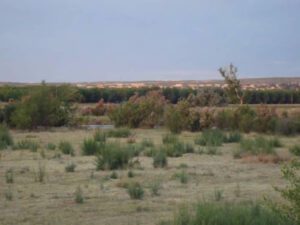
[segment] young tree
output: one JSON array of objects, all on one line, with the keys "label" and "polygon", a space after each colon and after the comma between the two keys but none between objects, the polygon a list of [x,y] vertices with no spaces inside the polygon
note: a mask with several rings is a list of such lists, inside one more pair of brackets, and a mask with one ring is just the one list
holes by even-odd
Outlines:
[{"label": "young tree", "polygon": [[228,95],[232,102],[237,102],[237,99],[241,105],[243,104],[244,96],[244,94],[242,90],[240,82],[237,78],[237,67],[236,67],[232,64],[230,64],[229,67],[221,67],[219,70],[220,73],[225,80],[225,82],[227,85],[227,86],[226,90]]}]

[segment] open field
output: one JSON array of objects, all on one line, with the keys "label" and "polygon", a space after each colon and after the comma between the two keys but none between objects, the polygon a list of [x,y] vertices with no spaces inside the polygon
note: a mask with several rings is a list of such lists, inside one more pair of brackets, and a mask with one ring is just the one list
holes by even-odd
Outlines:
[{"label": "open field", "polygon": [[[210,155],[193,153],[185,154],[181,157],[175,158],[168,157],[168,168],[153,168],[152,157],[141,156],[137,157],[141,166],[131,169],[135,175],[131,178],[128,177],[128,169],[116,170],[119,178],[115,179],[110,178],[112,171],[95,171],[95,156],[81,156],[81,146],[84,139],[93,136],[94,131],[88,130],[52,129],[53,131],[34,132],[12,131],[15,144],[19,140],[29,139],[38,142],[41,147],[35,152],[28,150],[1,150],[0,169],[0,224],[62,224],[66,225],[103,224],[111,225],[118,224],[155,224],[164,219],[172,218],[174,211],[182,204],[196,202],[200,200],[233,202],[252,201],[262,201],[264,196],[269,196],[273,199],[279,199],[278,194],[274,191],[273,186],[283,186],[284,182],[281,177],[280,164],[265,163],[233,158],[232,154],[239,144],[224,144],[219,148],[221,155]],[[168,131],[160,129],[137,129],[133,131],[136,144],[146,138],[152,140],[157,147],[162,144],[162,137]],[[71,142],[75,149],[75,157],[59,154],[59,150],[47,150],[43,147],[49,143],[59,144],[62,139]],[[145,194],[143,200],[131,200],[124,186],[130,181],[138,181],[144,186]],[[300,136],[293,137],[279,137],[284,147],[276,148],[277,153],[284,158],[292,157],[288,151],[289,147],[300,142]],[[184,132],[178,137],[183,141],[194,145],[193,140],[198,133]],[[74,193],[78,186],[83,190],[84,204],[77,204],[74,200]],[[35,181],[39,166],[45,167],[45,179],[42,183]],[[6,184],[5,173],[11,167],[14,172],[14,180],[13,184]],[[186,183],[182,183],[176,178],[175,173],[186,172],[188,178]],[[159,196],[152,196],[151,189],[154,183],[160,183]],[[67,173],[64,168],[72,161],[76,164],[75,172]],[[119,141],[127,145],[127,138],[109,138],[109,142]],[[11,202],[4,197],[9,190],[13,196]],[[221,197],[216,198],[216,193],[220,193]],[[246,136],[254,136],[257,134],[249,134]]]}]

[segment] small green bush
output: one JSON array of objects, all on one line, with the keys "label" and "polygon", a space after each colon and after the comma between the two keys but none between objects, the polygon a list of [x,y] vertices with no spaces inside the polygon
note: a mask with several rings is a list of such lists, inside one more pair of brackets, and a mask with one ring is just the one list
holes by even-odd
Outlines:
[{"label": "small green bush", "polygon": [[135,176],[134,172],[131,170],[129,170],[127,174],[128,177],[131,178]]},{"label": "small green bush", "polygon": [[195,143],[195,144],[203,146],[221,146],[224,140],[225,140],[225,136],[222,131],[221,131],[218,129],[209,129],[204,131],[203,131],[202,135],[197,137],[194,141]]},{"label": "small green bush", "polygon": [[107,134],[106,133],[101,131],[102,130],[96,130],[96,132],[94,134],[94,139],[96,142],[100,142],[105,143],[106,141]]},{"label": "small green bush", "polygon": [[9,168],[11,169],[6,170],[5,174],[6,182],[7,183],[13,183],[14,181],[14,176],[13,169]]},{"label": "small green bush", "polygon": [[150,185],[150,189],[152,197],[153,196],[159,196],[160,194],[159,192],[161,188],[161,182],[157,180],[153,181]]},{"label": "small green bush", "polygon": [[5,193],[5,197],[7,201],[12,201],[13,199],[13,193],[11,189],[11,187],[8,187],[10,188],[6,190]]},{"label": "small green bush", "polygon": [[291,147],[290,146],[289,150],[291,153],[297,156],[300,156],[300,145],[295,145]]},{"label": "small green bush", "polygon": [[234,132],[229,132],[224,138],[224,142],[227,143],[237,143],[241,141],[242,137],[241,133],[237,131],[232,131]]},{"label": "small green bush", "polygon": [[121,146],[122,145],[113,143],[111,144],[106,144],[104,148],[102,149],[101,153],[97,155],[96,162],[97,170],[102,170],[109,169],[107,170],[123,169],[127,166],[130,160],[133,156],[131,152],[125,147],[121,147]]},{"label": "small green bush", "polygon": [[73,147],[70,142],[66,141],[61,141],[59,144],[59,148],[63,154],[65,154],[69,155],[74,156],[74,151]]},{"label": "small green bush", "polygon": [[130,183],[128,186],[127,191],[131,199],[142,199],[144,196],[144,190],[141,184],[137,182],[133,182],[135,183]]},{"label": "small green bush", "polygon": [[46,146],[46,149],[49,150],[55,150],[56,149],[56,145],[52,143],[48,143]]},{"label": "small green bush", "polygon": [[35,174],[35,181],[38,182],[43,183],[45,179],[46,175],[46,169],[45,165],[43,165],[40,163],[39,163],[37,172]]},{"label": "small green bush", "polygon": [[119,128],[117,129],[113,129],[108,131],[107,134],[108,137],[123,138],[124,138],[128,137],[132,135],[130,129],[126,128]]},{"label": "small green bush", "polygon": [[69,163],[67,166],[66,164],[65,171],[68,172],[75,172],[76,164],[73,162]]},{"label": "small green bush", "polygon": [[117,179],[118,177],[118,175],[116,171],[114,171],[110,174],[110,178],[113,179]]},{"label": "small green bush", "polygon": [[12,146],[13,144],[13,140],[11,135],[9,131],[6,126],[0,125],[0,150],[5,149],[9,146]]},{"label": "small green bush", "polygon": [[[274,147],[274,140],[269,140],[263,137],[257,137],[254,139],[245,139],[240,142],[240,150],[239,154],[243,154],[244,153],[253,155],[266,154],[276,154]],[[237,152],[236,153],[238,156]]]},{"label": "small green bush", "polygon": [[167,156],[165,152],[161,150],[159,152],[158,150],[154,156],[153,154],[153,166],[156,168],[160,167],[161,168],[166,167],[167,165]]},{"label": "small green bush", "polygon": [[94,140],[96,139],[85,139],[82,145],[82,149],[83,155],[94,155],[98,153],[104,148],[104,143],[102,142],[98,142]]},{"label": "small green bush", "polygon": [[153,147],[154,145],[153,141],[150,139],[143,139],[141,143],[142,147]]},{"label": "small green bush", "polygon": [[82,190],[80,186],[78,186],[74,194],[75,195],[75,199],[74,199],[76,203],[80,204],[84,203],[83,191]]},{"label": "small green bush", "polygon": [[36,152],[39,146],[37,142],[31,140],[25,139],[23,140],[21,140],[18,142],[17,143],[13,148],[14,149],[25,149],[23,150],[27,149],[33,151],[31,152]]},{"label": "small green bush", "polygon": [[186,184],[187,183],[189,179],[188,174],[184,171],[186,170],[183,170],[179,173],[177,173],[173,176],[176,178],[183,184]]},{"label": "small green bush", "polygon": [[194,208],[190,207],[181,207],[176,213],[173,221],[162,221],[159,225],[194,225],[198,224],[205,225],[288,225],[297,224],[291,222],[287,219],[282,219],[278,214],[271,211],[257,204],[245,204],[241,203],[237,204],[229,203],[215,203],[199,202]]},{"label": "small green bush", "polygon": [[173,144],[178,142],[178,137],[176,135],[172,134],[167,134],[163,136],[162,140],[163,144]]}]

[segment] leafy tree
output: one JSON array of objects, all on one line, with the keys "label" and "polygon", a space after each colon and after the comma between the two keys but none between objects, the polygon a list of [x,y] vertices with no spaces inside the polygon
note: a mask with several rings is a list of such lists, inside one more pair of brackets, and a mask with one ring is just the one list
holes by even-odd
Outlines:
[{"label": "leafy tree", "polygon": [[230,64],[228,68],[222,67],[219,70],[219,71],[224,79],[225,79],[225,83],[227,84],[226,92],[227,90],[228,95],[232,102],[236,102],[238,100],[241,105],[243,104],[244,98],[244,97],[240,82],[237,78],[237,67],[236,67],[232,64]]},{"label": "leafy tree", "polygon": [[50,126],[60,126],[68,124],[70,122],[72,114],[72,102],[76,97],[76,92],[71,86],[65,85],[58,87],[52,86],[48,86],[43,82],[42,85],[35,89],[30,95],[23,97],[21,101],[17,104],[16,109],[12,116],[12,122],[16,127],[24,129],[25,128],[33,129],[39,126],[47,127]]}]

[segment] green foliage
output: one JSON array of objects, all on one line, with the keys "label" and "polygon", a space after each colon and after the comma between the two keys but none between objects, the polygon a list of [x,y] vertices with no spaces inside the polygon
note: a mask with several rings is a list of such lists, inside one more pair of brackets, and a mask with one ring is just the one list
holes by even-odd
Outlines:
[{"label": "green foliage", "polygon": [[247,105],[242,105],[244,106],[239,106],[234,112],[234,117],[233,119],[234,127],[238,129],[243,132],[247,133],[254,129],[255,127],[255,123],[256,113],[251,107]]},{"label": "green foliage", "polygon": [[221,201],[223,198],[223,190],[215,189],[214,194],[214,200],[217,201]]},{"label": "green foliage", "polygon": [[153,196],[158,196],[161,194],[159,193],[161,188],[162,188],[161,183],[159,180],[157,180],[153,181],[150,185],[150,189],[152,197]]},{"label": "green foliage", "polygon": [[46,149],[51,150],[55,150],[56,149],[56,145],[53,143],[49,143],[46,145]]},{"label": "green foliage", "polygon": [[113,179],[117,179],[118,177],[118,175],[116,171],[114,171],[110,174],[110,178]]},{"label": "green foliage", "polygon": [[73,162],[69,163],[67,166],[66,164],[65,171],[68,172],[75,172],[76,164]]},{"label": "green foliage", "polygon": [[17,144],[13,146],[13,149],[28,149],[32,151],[32,152],[36,152],[39,147],[39,144],[36,142],[32,140],[26,139],[25,139],[18,141]]},{"label": "green foliage", "polygon": [[240,204],[226,203],[227,204],[200,202],[194,208],[182,207],[176,213],[173,221],[164,221],[159,224],[162,225],[194,225],[198,224],[205,225],[290,225],[294,224],[287,220],[283,220],[275,213],[257,204],[246,204],[238,203]]},{"label": "green foliage", "polygon": [[0,125],[0,150],[7,148],[9,146],[13,145],[13,139],[9,131],[6,126]]},{"label": "green foliage", "polygon": [[195,141],[194,139],[195,144],[205,146],[221,146],[225,138],[223,132],[218,129],[207,129],[209,130],[204,130],[201,135],[201,136],[196,137]]},{"label": "green foliage", "polygon": [[292,221],[294,225],[295,224],[300,224],[300,180],[299,173],[300,165],[299,161],[293,161],[283,166],[281,172],[282,170],[283,178],[287,181],[288,185],[286,187],[282,188],[275,188],[275,190],[279,192],[284,200],[279,203],[277,203],[269,201],[269,205],[271,206],[275,213],[276,213],[281,216],[282,219],[286,221]]},{"label": "green foliage", "polygon": [[75,155],[73,147],[70,142],[66,141],[60,141],[59,146],[59,151],[60,149],[62,153],[68,155],[74,156]]},{"label": "green foliage", "polygon": [[9,168],[11,169],[6,170],[5,174],[6,182],[7,183],[13,183],[14,181],[14,174],[13,169]]},{"label": "green foliage", "polygon": [[80,186],[79,185],[76,189],[76,190],[74,194],[75,197],[74,200],[77,204],[83,204],[84,202],[83,192]]},{"label": "green foliage", "polygon": [[125,147],[123,147],[119,144],[111,143],[113,144],[106,144],[104,148],[102,149],[101,153],[97,155],[96,162],[97,170],[106,170],[124,169],[128,164],[130,160],[134,155],[131,148]]},{"label": "green foliage", "polygon": [[46,127],[53,126],[60,126],[65,125],[69,123],[71,119],[71,115],[72,111],[71,102],[74,97],[75,93],[74,89],[71,86],[65,85],[59,87],[51,86],[47,86],[44,82],[42,85],[37,87],[27,96],[23,98],[21,102],[18,103],[15,111],[12,116],[12,123],[19,128],[24,129],[32,129],[36,128],[40,126]]},{"label": "green foliage", "polygon": [[113,129],[108,131],[107,135],[108,137],[123,138],[124,138],[128,137],[133,134],[131,133],[130,129],[126,128],[119,128],[117,129]]},{"label": "green foliage", "polygon": [[131,178],[135,176],[134,172],[131,170],[129,170],[127,174],[128,177]]},{"label": "green foliage", "polygon": [[184,171],[186,170],[183,170],[179,173],[174,174],[174,177],[179,180],[182,184],[186,184],[188,182],[189,178],[188,174]]},{"label": "green foliage", "polygon": [[242,139],[242,134],[240,132],[236,131],[231,131],[233,132],[229,132],[224,138],[224,142],[227,143],[237,143],[241,141]]},{"label": "green foliage", "polygon": [[293,146],[289,148],[289,151],[293,154],[297,156],[300,156],[300,145],[296,144],[297,145],[293,145]]},{"label": "green foliage", "polygon": [[95,139],[85,139],[82,145],[82,149],[83,155],[94,155],[98,153],[104,148],[105,144],[106,143],[100,142],[95,141]]},{"label": "green foliage", "polygon": [[12,201],[13,199],[13,192],[10,186],[9,187],[5,192],[5,197],[7,201]]},{"label": "green foliage", "polygon": [[94,134],[94,140],[97,142],[105,143],[106,141],[107,134],[104,132],[100,130],[96,130],[96,132]]},{"label": "green foliage", "polygon": [[153,140],[145,138],[144,138],[141,143],[142,147],[153,147],[154,145]]},{"label": "green foliage", "polygon": [[156,168],[161,167],[159,168],[163,168],[166,167],[168,162],[167,161],[167,156],[165,152],[161,150],[159,151],[157,151],[153,156],[153,166]]},{"label": "green foliage", "polygon": [[127,191],[131,199],[142,199],[144,196],[144,190],[141,184],[137,182],[133,182],[128,185]]},{"label": "green foliage", "polygon": [[40,163],[39,163],[37,172],[35,174],[35,181],[38,182],[43,183],[45,179],[46,175],[46,169],[45,165],[43,165]]},{"label": "green foliage", "polygon": [[248,154],[252,155],[267,154],[276,154],[275,149],[274,139],[269,140],[264,138],[264,137],[259,136],[261,137],[257,137],[254,139],[245,139],[240,142],[240,147],[239,154]]},{"label": "green foliage", "polygon": [[167,134],[163,136],[162,140],[163,144],[173,144],[177,142],[178,142],[178,137],[176,135],[172,134]]}]

